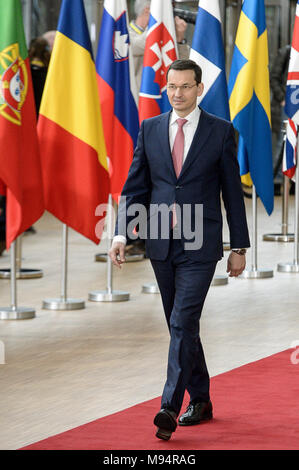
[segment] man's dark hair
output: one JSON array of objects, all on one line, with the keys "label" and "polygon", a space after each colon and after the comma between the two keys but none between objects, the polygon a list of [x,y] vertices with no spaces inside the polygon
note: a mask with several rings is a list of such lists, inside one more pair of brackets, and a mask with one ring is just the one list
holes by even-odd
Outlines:
[{"label": "man's dark hair", "polygon": [[197,84],[201,83],[202,77],[202,70],[198,64],[192,60],[188,59],[178,59],[180,60],[175,60],[169,67],[167,71],[166,78],[167,79],[168,78],[168,74],[170,70],[176,70],[180,71],[187,70],[193,70],[195,75],[195,80]]}]

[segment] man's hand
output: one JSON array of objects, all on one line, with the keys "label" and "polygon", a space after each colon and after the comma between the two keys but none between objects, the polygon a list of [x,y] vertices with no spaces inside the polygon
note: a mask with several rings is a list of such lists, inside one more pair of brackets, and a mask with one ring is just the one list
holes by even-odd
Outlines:
[{"label": "man's hand", "polygon": [[175,22],[176,36],[177,42],[181,42],[185,37],[185,32],[187,27],[187,23],[184,20],[177,16],[175,16]]},{"label": "man's hand", "polygon": [[246,264],[246,259],[245,255],[241,255],[236,253],[232,251],[229,256],[227,263],[227,273],[229,273],[229,277],[236,277],[240,275],[244,271]]},{"label": "man's hand", "polygon": [[121,242],[113,242],[111,247],[109,251],[109,255],[111,259],[113,264],[119,268],[121,268],[121,264],[122,264],[126,261],[125,256],[125,244]]}]

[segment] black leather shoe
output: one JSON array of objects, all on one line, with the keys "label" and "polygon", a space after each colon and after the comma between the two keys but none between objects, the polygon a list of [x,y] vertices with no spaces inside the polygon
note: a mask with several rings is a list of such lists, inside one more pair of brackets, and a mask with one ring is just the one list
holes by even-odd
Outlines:
[{"label": "black leather shoe", "polygon": [[162,408],[157,414],[154,419],[154,423],[158,428],[157,432],[156,433],[156,437],[165,440],[169,440],[171,436],[172,432],[176,431],[177,423],[177,416],[175,412],[171,410],[164,408]]},{"label": "black leather shoe", "polygon": [[211,401],[207,402],[190,403],[187,408],[186,412],[179,417],[178,424],[181,426],[189,426],[199,424],[200,422],[212,419],[213,415],[212,410],[212,405]]}]

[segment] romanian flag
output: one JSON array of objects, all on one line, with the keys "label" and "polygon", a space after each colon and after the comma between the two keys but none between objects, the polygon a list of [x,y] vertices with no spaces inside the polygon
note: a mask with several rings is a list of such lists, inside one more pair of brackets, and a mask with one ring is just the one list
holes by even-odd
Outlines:
[{"label": "romanian flag", "polygon": [[273,163],[272,162],[272,143],[270,105],[270,91],[268,61],[268,46],[264,0],[244,0],[240,17],[233,56],[229,80],[229,101],[231,118],[234,126],[239,132],[239,140],[238,157],[242,182],[255,185],[256,191],[269,215],[272,213],[274,202]]},{"label": "romanian flag", "polygon": [[61,8],[58,26],[39,114],[38,131],[40,141],[46,209],[64,223],[96,243],[99,243],[101,234],[95,231],[100,219],[94,214],[98,205],[107,203],[109,191],[109,181],[107,161],[95,68],[83,0],[63,0]]},{"label": "romanian flag", "polygon": [[0,0],[0,192],[6,196],[6,243],[7,249],[15,239],[40,218],[44,211],[42,180],[36,125],[36,115],[31,75],[27,49],[25,40],[20,0]]},{"label": "romanian flag", "polygon": [[136,145],[139,128],[139,122],[137,102],[138,95],[135,82],[134,67],[129,38],[127,8],[126,0],[105,0],[96,61],[97,76],[101,108],[105,118],[103,123],[106,146],[109,160],[110,189],[112,197],[117,201],[120,195],[132,162],[134,149]]}]

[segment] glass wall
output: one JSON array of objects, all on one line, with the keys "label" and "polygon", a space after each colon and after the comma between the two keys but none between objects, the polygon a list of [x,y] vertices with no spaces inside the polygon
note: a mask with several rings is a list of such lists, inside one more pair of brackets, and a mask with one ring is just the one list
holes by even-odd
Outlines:
[{"label": "glass wall", "polygon": [[[60,8],[62,0],[22,0],[24,22],[27,41],[28,45],[31,39],[41,35],[45,32],[51,30],[56,30],[57,26]],[[96,51],[98,37],[104,0],[84,0],[85,9],[90,30],[90,34],[94,52]]]}]

